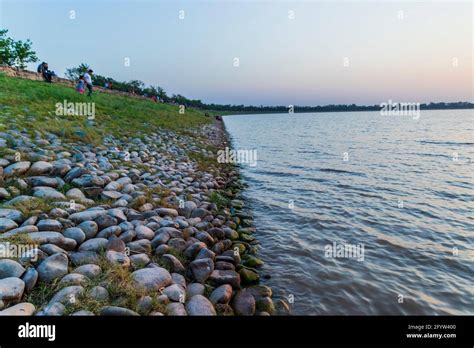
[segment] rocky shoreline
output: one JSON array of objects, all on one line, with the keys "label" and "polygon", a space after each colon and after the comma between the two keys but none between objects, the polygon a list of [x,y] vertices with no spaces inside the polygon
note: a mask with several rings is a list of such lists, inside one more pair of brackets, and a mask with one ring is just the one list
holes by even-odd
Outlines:
[{"label": "rocky shoreline", "polygon": [[258,284],[260,276],[257,268],[263,264],[256,255],[258,247],[251,215],[240,196],[239,168],[229,165],[217,165],[214,149],[228,144],[223,122],[216,121],[184,135],[158,128],[140,137],[124,139],[110,135],[105,137],[101,146],[66,140],[50,132],[30,132],[14,125],[0,135],[0,315],[263,315],[290,314],[284,300],[273,301],[271,288]]}]

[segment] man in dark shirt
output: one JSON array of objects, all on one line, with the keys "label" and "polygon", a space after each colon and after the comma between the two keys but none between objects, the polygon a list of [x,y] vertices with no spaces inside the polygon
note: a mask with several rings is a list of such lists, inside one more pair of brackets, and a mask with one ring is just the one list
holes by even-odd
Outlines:
[{"label": "man in dark shirt", "polygon": [[50,83],[52,82],[52,77],[54,74],[47,68],[49,68],[48,63],[44,62],[43,62],[38,66],[37,71],[37,72],[41,74],[44,80]]}]

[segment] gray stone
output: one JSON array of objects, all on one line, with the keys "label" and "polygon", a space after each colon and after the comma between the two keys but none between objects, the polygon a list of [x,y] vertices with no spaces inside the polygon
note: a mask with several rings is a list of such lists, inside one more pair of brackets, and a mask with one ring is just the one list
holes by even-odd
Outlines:
[{"label": "gray stone", "polygon": [[146,268],[138,270],[132,273],[132,276],[137,286],[143,288],[147,290],[155,291],[172,284],[172,280],[171,276],[167,270],[158,266],[153,268]]},{"label": "gray stone", "polygon": [[142,268],[149,264],[151,261],[147,254],[141,253],[142,254],[137,254],[129,256],[129,258],[132,264],[135,269]]},{"label": "gray stone", "polygon": [[66,275],[62,278],[58,284],[60,287],[65,286],[76,285],[80,285],[84,286],[88,284],[91,280],[89,278],[81,274],[73,273],[71,273]]},{"label": "gray stone", "polygon": [[79,310],[79,311],[72,313],[71,316],[94,316],[96,315],[92,312],[87,310]]},{"label": "gray stone", "polygon": [[227,284],[225,284],[216,288],[211,294],[209,298],[209,299],[214,305],[219,303],[224,304],[226,304],[230,302],[232,296],[233,290],[231,286]]},{"label": "gray stone", "polygon": [[214,270],[209,277],[208,280],[210,284],[216,287],[225,284],[230,284],[234,289],[239,288],[240,288],[240,275],[236,271],[230,270]]},{"label": "gray stone", "polygon": [[62,224],[59,221],[51,219],[43,219],[45,220],[40,220],[36,225],[40,232],[41,231],[51,231],[60,232],[62,228]]},{"label": "gray stone", "polygon": [[[25,269],[22,265],[15,261],[10,259],[0,259],[0,279],[11,277],[15,277],[20,278],[25,271]],[[0,297],[1,299],[1,295],[0,293]]]},{"label": "gray stone", "polygon": [[126,248],[126,244],[120,239],[113,235],[108,240],[106,247],[107,250],[113,250],[117,252],[125,252]]},{"label": "gray stone", "polygon": [[0,188],[0,199],[5,199],[10,198],[11,195],[10,194],[5,188],[1,187]]},{"label": "gray stone", "polygon": [[42,186],[45,187],[56,188],[58,187],[60,183],[57,179],[49,177],[43,176],[33,176],[35,177],[30,177],[26,180],[30,183],[31,186],[36,187]]},{"label": "gray stone", "polygon": [[74,179],[70,182],[74,185],[78,187],[96,187],[94,186],[102,187],[106,184],[105,183],[104,179],[100,178],[100,177],[89,174],[86,174]]},{"label": "gray stone", "polygon": [[185,316],[187,315],[186,310],[183,304],[178,302],[174,302],[169,304],[166,306],[166,311],[167,315],[172,316]]},{"label": "gray stone", "polygon": [[72,181],[74,179],[79,177],[88,171],[81,167],[74,167],[74,168],[68,171],[64,178],[65,181],[68,182]]},{"label": "gray stone", "polygon": [[10,307],[1,311],[0,312],[0,316],[32,316],[35,311],[35,307],[33,304],[26,302],[22,303],[20,303]]},{"label": "gray stone", "polygon": [[66,198],[63,194],[52,188],[50,187],[40,186],[34,188],[34,192],[33,196],[39,198],[57,200],[66,200]]},{"label": "gray stone", "polygon": [[135,229],[137,239],[145,239],[152,240],[155,236],[154,232],[149,228],[145,226],[141,225],[142,226],[137,226]]},{"label": "gray stone", "polygon": [[51,163],[43,161],[37,161],[39,162],[35,162],[29,169],[29,174],[32,175],[40,175],[47,174],[52,170],[53,166]]},{"label": "gray stone", "polygon": [[114,218],[119,222],[121,223],[127,221],[127,219],[125,215],[121,209],[115,208],[117,209],[109,209],[107,212],[108,215]]},{"label": "gray stone", "polygon": [[108,250],[106,253],[106,258],[111,264],[116,265],[124,267],[129,267],[131,263],[129,258],[126,254],[112,250]]},{"label": "gray stone", "polygon": [[166,244],[170,239],[170,237],[168,233],[164,232],[165,233],[160,233],[155,236],[151,242],[152,247],[156,248],[157,247],[161,245]]},{"label": "gray stone", "polygon": [[186,287],[186,280],[184,276],[178,273],[173,273],[171,274],[173,283],[176,284],[183,286],[185,289]]},{"label": "gray stone", "polygon": [[76,302],[79,296],[84,290],[85,289],[81,286],[68,286],[60,290],[53,296],[49,302],[49,304],[52,304],[56,302],[60,302],[65,305],[69,304],[74,303]]},{"label": "gray stone", "polygon": [[163,292],[169,299],[176,302],[180,302],[184,303],[186,296],[186,291],[183,286],[176,284],[172,284],[164,289]]},{"label": "gray stone", "polygon": [[16,224],[13,220],[6,218],[0,218],[0,233],[6,232],[10,230],[14,229],[18,227],[17,222]]},{"label": "gray stone", "polygon": [[106,306],[101,308],[100,313],[101,316],[139,316],[139,314],[129,309],[121,307],[113,306]]},{"label": "gray stone", "polygon": [[122,195],[123,194],[117,191],[113,191],[111,190],[105,191],[105,190],[101,192],[101,198],[108,200],[115,200],[119,199]]},{"label": "gray stone", "polygon": [[156,213],[161,216],[167,216],[176,217],[179,215],[177,211],[175,209],[169,208],[158,208],[157,210],[156,208]]},{"label": "gray stone", "polygon": [[34,267],[29,267],[31,268],[28,268],[24,274],[23,273],[22,279],[25,283],[25,293],[30,293],[33,289],[37,282],[38,278],[38,273]]},{"label": "gray stone", "polygon": [[27,161],[20,161],[22,162],[17,162],[10,165],[5,168],[4,169],[4,175],[5,177],[16,176],[21,175],[27,172],[30,167],[31,163]]},{"label": "gray stone", "polygon": [[188,218],[191,216],[191,212],[198,207],[197,206],[193,201],[185,201],[184,204],[183,208],[181,208],[179,209],[179,213],[187,218]]},{"label": "gray stone", "polygon": [[44,251],[44,252],[50,256],[55,254],[57,253],[61,253],[67,255],[67,252],[63,249],[53,244],[44,244],[40,246],[40,250]]},{"label": "gray stone", "polygon": [[162,256],[161,261],[165,264],[167,268],[169,268],[171,272],[176,272],[180,273],[185,271],[185,268],[179,260],[173,255],[169,254],[166,254]]},{"label": "gray stone", "polygon": [[25,285],[24,281],[19,278],[15,277],[10,277],[6,278],[0,279],[0,293],[2,301],[6,302],[16,302],[20,301],[24,291]]},{"label": "gray stone", "polygon": [[195,280],[200,283],[204,283],[208,278],[214,270],[214,262],[210,259],[199,259],[194,261],[190,263],[191,270]]},{"label": "gray stone", "polygon": [[191,214],[191,218],[195,218],[197,217],[202,219],[207,215],[209,215],[209,211],[206,210],[202,208],[197,208],[193,210]]},{"label": "gray stone", "polygon": [[84,233],[87,239],[89,239],[95,237],[98,231],[98,226],[96,222],[92,221],[85,221],[81,223],[80,223],[77,227],[81,229]]},{"label": "gray stone", "polygon": [[143,239],[141,240],[134,241],[128,243],[127,246],[130,250],[130,252],[135,253],[147,253],[151,251],[151,244],[149,240]]},{"label": "gray stone", "polygon": [[86,197],[83,192],[79,189],[75,188],[72,188],[66,192],[66,195],[68,198],[80,201],[81,201],[87,198]]},{"label": "gray stone", "polygon": [[0,208],[0,218],[3,218],[10,219],[17,223],[21,223],[23,219],[22,213],[20,211],[12,209],[4,209]]},{"label": "gray stone", "polygon": [[97,223],[99,230],[100,230],[104,229],[108,227],[115,226],[118,224],[118,219],[117,219],[110,215],[106,214],[100,216],[93,220]]},{"label": "gray stone", "polygon": [[109,227],[102,229],[97,235],[98,238],[108,238],[112,236],[116,236],[120,235],[121,231],[121,228],[118,226],[109,226]]},{"label": "gray stone", "polygon": [[192,283],[188,285],[186,291],[188,299],[196,295],[203,295],[205,291],[205,287],[203,284],[199,283]]},{"label": "gray stone", "polygon": [[214,258],[216,257],[214,252],[206,248],[202,248],[197,254],[195,258],[196,260],[205,258],[204,259],[208,258],[212,260],[216,259]]},{"label": "gray stone", "polygon": [[189,316],[215,316],[216,312],[212,303],[205,297],[201,295],[194,295],[186,304],[186,310]]},{"label": "gray stone", "polygon": [[100,301],[104,301],[104,302],[109,300],[109,294],[107,290],[103,287],[99,286],[94,286],[89,292],[89,297],[95,300]]},{"label": "gray stone", "polygon": [[81,251],[97,251],[101,250],[106,249],[106,247],[108,240],[104,238],[94,238],[88,240],[84,242],[80,245],[78,250]]},{"label": "gray stone", "polygon": [[66,238],[70,238],[75,240],[77,243],[79,245],[84,242],[86,238],[86,234],[83,231],[83,230],[77,227],[73,227],[66,229],[63,233],[63,234]]},{"label": "gray stone", "polygon": [[241,316],[251,316],[255,314],[256,307],[256,303],[255,299],[251,293],[245,289],[242,289],[237,292],[232,302],[232,306],[236,315]]},{"label": "gray stone", "polygon": [[49,304],[37,315],[48,316],[62,316],[67,308],[60,302],[54,302]]},{"label": "gray stone", "polygon": [[142,296],[138,301],[137,305],[137,309],[140,314],[145,314],[151,310],[153,306],[153,301],[152,297],[148,296]]},{"label": "gray stone", "polygon": [[44,231],[42,232],[36,232],[28,233],[27,236],[35,242],[41,245],[41,244],[45,244],[49,243],[54,244],[59,246],[63,245],[65,240],[64,236],[60,233],[58,232],[54,232]]},{"label": "gray stone", "polygon": [[71,262],[75,265],[80,265],[98,263],[99,261],[99,257],[97,253],[93,251],[82,251],[80,252],[74,252],[70,254]]},{"label": "gray stone", "polygon": [[107,211],[105,210],[93,209],[95,210],[88,210],[81,212],[75,213],[69,216],[69,219],[74,222],[74,223],[79,224],[85,221],[89,221],[94,220],[98,217],[107,214]]},{"label": "gray stone", "polygon": [[73,272],[79,274],[81,274],[91,279],[93,279],[99,276],[102,272],[102,270],[100,266],[93,264],[86,264],[76,268]]},{"label": "gray stone", "polygon": [[59,253],[51,256],[41,262],[37,269],[39,275],[39,279],[44,282],[50,282],[55,279],[63,276],[67,274],[68,270],[68,260],[67,256],[61,253]]},{"label": "gray stone", "polygon": [[194,259],[201,249],[206,248],[207,248],[206,244],[202,242],[196,242],[192,244],[185,250],[184,255],[189,259]]}]

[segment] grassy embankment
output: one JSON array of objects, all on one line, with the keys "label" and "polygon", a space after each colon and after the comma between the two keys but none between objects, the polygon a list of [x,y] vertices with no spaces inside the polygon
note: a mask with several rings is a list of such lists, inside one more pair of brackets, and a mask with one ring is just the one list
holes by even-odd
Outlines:
[{"label": "grassy embankment", "polygon": [[[108,135],[113,135],[121,139],[140,138],[158,129],[171,131],[185,135],[192,136],[196,145],[216,153],[217,149],[209,143],[205,137],[197,135],[193,130],[200,126],[211,123],[216,113],[207,111],[211,117],[206,117],[204,111],[187,108],[184,114],[180,114],[178,106],[153,102],[145,99],[105,93],[95,92],[92,98],[78,93],[70,87],[59,84],[48,84],[44,82],[5,76],[0,72],[0,132],[12,129],[26,131],[34,138],[34,132],[50,132],[57,135],[65,142],[80,142],[98,145],[102,144],[102,139]],[[56,103],[62,103],[65,101],[74,103],[95,102],[95,117],[92,126],[86,116],[66,116],[56,115]],[[218,172],[228,165],[218,164],[215,157],[208,157],[196,152],[192,152],[187,155],[197,162],[199,169],[214,171],[218,167]],[[27,217],[32,211],[45,210],[50,207],[45,200],[33,200],[30,205],[24,204],[20,207]],[[0,158],[11,156],[17,151],[0,147]],[[28,155],[20,152],[22,160],[29,160]],[[69,189],[71,185],[67,185],[62,191]],[[31,192],[20,192],[27,195]],[[9,184],[4,181],[3,185]]]},{"label": "grassy embankment", "polygon": [[[0,73],[0,131],[8,130],[12,122],[32,133],[36,131],[48,131],[58,135],[64,140],[81,141],[96,144],[100,144],[103,137],[109,134],[126,137],[140,137],[154,130],[158,127],[175,131],[179,133],[185,133],[190,129],[211,122],[213,118],[204,116],[204,112],[187,108],[184,114],[180,114],[178,106],[158,103],[148,100],[124,96],[95,92],[92,98],[78,93],[72,88],[58,84],[49,84],[39,81],[8,77]],[[64,100],[74,103],[95,102],[95,123],[92,127],[88,125],[86,116],[56,116],[56,103],[63,103]],[[33,123],[28,116],[34,116]]]}]

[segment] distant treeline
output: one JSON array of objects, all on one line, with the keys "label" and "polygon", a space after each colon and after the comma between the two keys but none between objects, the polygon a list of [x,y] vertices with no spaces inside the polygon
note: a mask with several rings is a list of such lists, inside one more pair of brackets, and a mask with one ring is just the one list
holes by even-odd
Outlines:
[{"label": "distant treeline", "polygon": [[[346,104],[318,106],[256,106],[234,105],[229,104],[225,105],[212,103],[210,104],[203,103],[201,100],[189,99],[179,94],[168,95],[166,91],[160,86],[146,86],[144,82],[137,80],[133,80],[126,82],[118,81],[112,78],[94,74],[93,77],[94,84],[100,86],[106,86],[112,89],[135,94],[148,97],[156,97],[160,101],[164,103],[172,103],[189,107],[226,113],[287,113],[291,110],[296,113],[313,112],[338,112],[361,111],[378,111],[382,109],[382,105],[372,105],[364,106],[353,104]],[[463,102],[445,103],[441,103],[415,104],[420,110],[439,109],[474,109],[474,103]],[[80,75],[86,72],[90,67],[86,64],[82,63],[77,67],[67,69],[66,73],[66,77],[72,80],[77,80]],[[398,104],[390,101],[392,105]],[[407,103],[412,106],[415,103]]]},{"label": "distant treeline", "polygon": [[[382,109],[382,105],[371,105],[367,106],[351,104],[345,104],[317,106],[255,106],[233,105],[205,104],[205,108],[216,111],[220,111],[230,113],[288,113],[292,109],[294,113],[325,112],[339,112],[362,111],[378,111]],[[441,102],[437,103],[419,104],[419,110],[450,109],[474,109],[474,104],[467,102],[460,102],[446,103]]]}]

